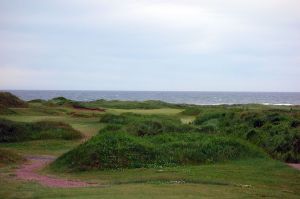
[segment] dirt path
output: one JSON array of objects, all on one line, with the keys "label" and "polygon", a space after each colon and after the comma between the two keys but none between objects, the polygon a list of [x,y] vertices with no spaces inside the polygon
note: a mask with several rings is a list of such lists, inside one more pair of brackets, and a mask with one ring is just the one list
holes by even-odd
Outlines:
[{"label": "dirt path", "polygon": [[49,156],[28,156],[27,159],[28,161],[23,164],[20,168],[16,170],[16,177],[19,179],[29,181],[34,181],[39,183],[45,186],[52,187],[65,188],[78,187],[97,186],[97,184],[74,180],[63,179],[61,178],[51,176],[41,175],[37,173],[38,170],[44,167],[55,159],[55,157]]},{"label": "dirt path", "polygon": [[289,163],[288,165],[291,167],[296,168],[294,169],[300,170],[300,164],[298,163]]}]

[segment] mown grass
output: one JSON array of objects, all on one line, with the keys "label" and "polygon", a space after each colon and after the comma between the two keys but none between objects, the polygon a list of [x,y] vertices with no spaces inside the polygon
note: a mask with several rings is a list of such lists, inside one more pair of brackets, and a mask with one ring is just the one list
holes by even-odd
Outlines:
[{"label": "mown grass", "polygon": [[50,173],[71,179],[79,179],[87,181],[100,183],[100,187],[62,189],[58,188],[49,188],[30,182],[23,183],[9,178],[9,170],[5,169],[0,170],[3,175],[0,179],[0,198],[106,198],[159,198],[209,198],[295,198],[299,198],[300,176],[300,172],[292,169],[277,161],[262,159],[248,159],[246,160],[194,166],[185,166],[166,168],[151,168],[93,171],[70,173]]}]

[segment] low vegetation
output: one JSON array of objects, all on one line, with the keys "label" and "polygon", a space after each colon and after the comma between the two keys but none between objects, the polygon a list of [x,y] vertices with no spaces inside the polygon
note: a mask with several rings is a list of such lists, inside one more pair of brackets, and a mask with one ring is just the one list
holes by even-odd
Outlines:
[{"label": "low vegetation", "polygon": [[140,136],[155,135],[163,133],[184,132],[188,132],[197,131],[197,129],[190,125],[182,124],[179,118],[163,115],[145,115],[129,113],[124,113],[120,115],[108,114],[103,115],[99,122],[110,124],[103,130],[118,130],[122,129],[122,130],[135,135]]},{"label": "low vegetation", "polygon": [[3,165],[18,163],[22,162],[23,160],[24,162],[24,158],[18,154],[10,150],[6,149],[1,149],[0,147],[0,166]]},{"label": "low vegetation", "polygon": [[150,167],[169,166],[192,164],[207,163],[253,157],[266,157],[262,151],[256,147],[244,141],[234,138],[215,136],[209,136],[196,133],[185,133],[162,134],[155,136],[150,136],[140,137],[121,132],[103,132],[71,151],[65,154],[59,158],[52,164],[52,168],[57,169],[77,170],[98,169],[105,169]]},{"label": "low vegetation", "polygon": [[0,115],[8,115],[16,113],[12,110],[8,108],[7,107],[0,104]]},{"label": "low vegetation", "polygon": [[82,138],[82,134],[78,131],[74,129],[69,125],[62,122],[44,121],[37,122],[33,123],[28,123],[16,122],[3,119],[0,119],[0,142],[13,142],[30,140],[51,139],[63,139],[67,140],[76,139]]},{"label": "low vegetation", "polygon": [[200,114],[201,112],[201,108],[199,108],[195,106],[190,106],[192,107],[188,107],[183,111],[182,112],[183,115],[194,116],[196,116]]},{"label": "low vegetation", "polygon": [[94,106],[107,108],[124,109],[150,109],[169,108],[178,108],[182,106],[165,102],[157,100],[137,101],[131,101],[111,100],[106,100],[102,99],[100,100],[93,101],[86,103],[90,106]]},{"label": "low vegetation", "polygon": [[[299,186],[300,172],[277,160],[292,162],[299,161],[299,119],[300,106],[227,105],[213,106],[178,105],[155,101],[136,102],[99,100],[90,102],[78,102],[61,97],[50,100],[34,100],[27,102],[28,108],[23,108],[0,105],[0,173],[0,198],[100,198],[183,198],[187,195],[191,198],[256,198],[260,197],[277,198],[299,198]],[[39,175],[46,175],[100,184],[96,187],[69,189],[46,187],[35,182],[17,180],[14,174],[17,165],[24,160],[19,154],[39,157],[43,155],[60,156],[52,165],[40,171]],[[80,130],[85,136],[80,141],[81,135]],[[97,109],[105,109],[105,113]]]},{"label": "low vegetation", "polygon": [[24,101],[20,99],[14,95],[8,92],[0,92],[0,109],[1,107],[1,106],[6,108],[21,108],[28,107],[28,106],[27,102]]},{"label": "low vegetation", "polygon": [[289,162],[300,162],[300,112],[296,110],[295,111],[291,110],[250,110],[237,108],[235,109],[224,109],[220,110],[218,109],[207,111],[202,113],[195,119],[194,124],[204,131],[211,133],[239,137],[249,141],[261,147],[269,153],[273,157],[277,159]]}]

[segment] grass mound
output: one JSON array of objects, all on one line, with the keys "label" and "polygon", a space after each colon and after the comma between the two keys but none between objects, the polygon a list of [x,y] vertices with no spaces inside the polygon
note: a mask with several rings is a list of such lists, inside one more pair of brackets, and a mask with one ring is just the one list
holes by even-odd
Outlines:
[{"label": "grass mound", "polygon": [[221,110],[209,111],[198,116],[194,122],[195,125],[199,126],[202,130],[215,133],[231,135],[245,139],[263,148],[275,158],[290,162],[300,162],[300,116],[299,112],[290,110],[286,111],[282,110],[252,110],[234,109],[228,110],[225,109]]},{"label": "grass mound", "polygon": [[51,166],[54,170],[76,170],[99,169],[133,168],[146,167],[171,166],[190,164],[195,164],[231,160],[252,157],[265,157],[265,155],[261,150],[246,142],[236,138],[211,136],[195,133],[190,133],[184,134],[180,133],[164,134],[153,136],[140,137],[121,132],[106,132],[97,135],[85,143],[58,158]]},{"label": "grass mound", "polygon": [[16,153],[10,150],[5,149],[1,149],[0,147],[0,165],[5,164],[3,165],[14,163],[18,163],[24,161],[24,158]]},{"label": "grass mound", "polygon": [[20,99],[14,95],[8,92],[0,92],[0,106],[2,106],[8,108],[21,108],[28,107],[28,104],[24,101]]},{"label": "grass mound", "polygon": [[180,119],[174,117],[162,115],[144,115],[129,113],[124,113],[120,115],[108,114],[103,115],[99,122],[110,124],[104,131],[108,128],[109,131],[115,129],[117,130],[122,129],[127,132],[139,136],[154,135],[171,132],[187,132],[196,131],[196,129],[189,125],[181,123]]},{"label": "grass mound", "polygon": [[31,123],[25,123],[17,122],[1,119],[0,120],[0,142],[13,142],[30,140],[51,139],[63,139],[65,140],[78,139],[82,137],[82,134],[78,131],[74,129],[69,125],[62,122],[43,121],[39,122]]}]

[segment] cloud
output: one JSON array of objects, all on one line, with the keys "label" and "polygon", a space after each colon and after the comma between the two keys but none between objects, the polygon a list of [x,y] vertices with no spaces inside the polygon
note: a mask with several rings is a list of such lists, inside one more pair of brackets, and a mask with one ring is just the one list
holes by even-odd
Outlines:
[{"label": "cloud", "polygon": [[[283,86],[294,90],[293,84],[300,83],[295,76],[300,75],[299,66],[300,36],[300,2],[296,0],[257,0],[249,1],[229,0],[225,2],[220,0],[201,1],[195,0],[188,0],[184,1],[174,0],[67,0],[62,1],[56,0],[46,1],[30,0],[25,2],[20,0],[3,0],[0,4],[0,69],[2,74],[6,73],[13,77],[23,77],[15,80],[4,78],[1,83],[7,87],[17,87],[21,85],[52,88],[66,87],[81,87],[94,88],[93,84],[97,84],[109,89],[150,89],[163,90],[180,88],[190,90],[243,90],[238,86],[245,85],[246,90],[255,90],[259,89],[253,77],[258,77],[260,85],[264,82],[273,82],[276,86],[279,78]],[[44,84],[35,85],[30,79],[39,78]],[[275,88],[270,84],[263,89],[269,90]],[[50,82],[56,76],[59,83]],[[243,78],[250,82],[246,84],[242,82]],[[209,86],[205,82],[216,81]],[[7,66],[14,67],[9,72]],[[21,83],[18,79],[27,79]],[[73,85],[69,82],[78,82]],[[236,83],[235,79],[242,84]]]}]

